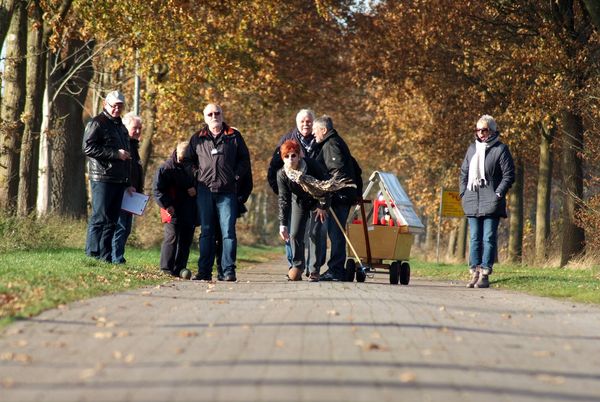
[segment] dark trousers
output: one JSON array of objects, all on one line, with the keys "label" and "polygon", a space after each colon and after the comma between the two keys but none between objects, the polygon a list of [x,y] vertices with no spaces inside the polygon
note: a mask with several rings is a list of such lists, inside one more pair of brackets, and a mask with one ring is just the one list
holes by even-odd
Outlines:
[{"label": "dark trousers", "polygon": [[321,265],[320,262],[324,261],[325,250],[322,237],[323,233],[322,228],[322,224],[320,220],[315,221],[315,214],[310,212],[310,210],[304,209],[294,201],[292,205],[290,224],[290,243],[292,250],[292,266],[304,271],[306,267],[305,246],[305,236],[307,229],[310,247],[308,249],[310,265],[307,270],[310,272],[315,272],[319,273]]},{"label": "dark trousers", "polygon": [[91,257],[94,257],[107,262],[112,262],[112,241],[117,221],[120,213],[123,194],[126,187],[125,184],[91,181],[90,183],[92,198],[92,208],[91,215],[88,222],[88,227],[86,243],[86,254]]},{"label": "dark trousers", "polygon": [[[331,244],[330,257],[328,263],[328,269],[338,280],[343,280],[344,274],[346,255],[346,241],[343,233],[333,217],[328,217],[328,233]],[[336,215],[343,228],[345,226],[350,210],[351,206],[347,204],[336,204],[331,206],[331,208]]]},{"label": "dark trousers", "polygon": [[164,239],[161,247],[160,264],[161,270],[170,271],[177,274],[183,269],[187,267],[187,265],[195,227],[186,225],[178,224],[164,223]]}]

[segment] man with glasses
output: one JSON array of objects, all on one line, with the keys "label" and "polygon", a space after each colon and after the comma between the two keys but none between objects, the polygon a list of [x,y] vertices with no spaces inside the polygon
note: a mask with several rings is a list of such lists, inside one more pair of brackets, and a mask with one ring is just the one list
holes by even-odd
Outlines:
[{"label": "man with glasses", "polygon": [[[127,190],[130,194],[134,192],[143,193],[143,182],[144,178],[141,158],[139,152],[139,145],[142,127],[142,119],[133,112],[129,112],[124,116],[122,120],[129,134],[130,152],[131,156],[130,185]],[[124,255],[126,242],[131,232],[133,220],[133,214],[125,210],[121,210],[114,234],[112,245],[112,262],[116,264],[122,264],[126,262]]]},{"label": "man with glasses", "polygon": [[237,240],[235,226],[238,213],[238,181],[247,177],[251,171],[249,152],[241,133],[224,122],[221,106],[211,103],[205,107],[203,113],[206,124],[190,138],[186,157],[196,173],[197,183],[197,204],[200,218],[201,232],[199,245],[200,255],[198,262],[198,272],[193,279],[204,281],[212,281],[212,270],[215,258],[215,224],[219,225],[222,235],[222,261],[223,281],[236,281],[236,266]]},{"label": "man with glasses", "polygon": [[[270,161],[267,176],[267,180],[274,193],[278,196],[279,192],[277,178],[277,172],[284,166],[284,162],[280,150],[281,145],[288,140],[294,140],[298,142],[305,158],[314,159],[319,149],[319,147],[312,132],[312,127],[315,116],[315,112],[310,109],[301,109],[296,115],[296,126],[287,133],[282,136],[279,141]],[[293,247],[289,241],[285,241],[285,248],[289,270],[294,266],[292,252]],[[311,250],[310,242],[306,242],[310,245],[307,254],[308,258],[306,262],[307,267],[316,262],[310,260],[311,256],[315,255],[315,250]],[[323,244],[319,245],[324,249],[326,248],[326,225],[322,225],[323,235],[321,237]],[[317,263],[319,267],[325,264],[325,254],[323,253]],[[306,270],[306,276],[309,277],[309,270]],[[311,219],[315,219],[314,214]],[[290,226],[291,222],[286,225]]]},{"label": "man with glasses", "polygon": [[124,96],[118,91],[112,91],[106,97],[103,103],[103,111],[89,122],[84,133],[82,148],[88,160],[88,169],[92,198],[92,209],[88,224],[86,244],[86,255],[110,263],[112,262],[112,240],[120,212],[123,194],[129,184],[130,168],[130,143],[127,129],[123,124],[120,116],[124,105]]}]

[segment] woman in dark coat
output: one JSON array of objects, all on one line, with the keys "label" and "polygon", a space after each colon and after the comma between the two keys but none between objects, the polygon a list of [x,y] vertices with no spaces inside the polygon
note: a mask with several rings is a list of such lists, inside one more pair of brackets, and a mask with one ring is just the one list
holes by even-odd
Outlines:
[{"label": "woman in dark coat", "polygon": [[499,141],[499,133],[496,121],[490,115],[482,115],[476,124],[475,141],[469,146],[462,164],[460,174],[460,195],[464,212],[468,219],[470,232],[470,250],[469,263],[471,275],[471,280],[466,287],[489,288],[489,276],[492,272],[497,249],[497,231],[500,217],[506,218],[506,195],[515,179],[513,158],[507,146]]},{"label": "woman in dark coat", "polygon": [[[277,178],[279,209],[280,235],[285,242],[289,241],[292,249],[292,266],[288,272],[288,279],[293,280],[300,280],[305,268],[305,248],[304,239],[308,224],[310,244],[309,250],[311,263],[308,268],[309,274],[309,281],[315,282],[319,280],[319,274],[320,268],[319,261],[324,261],[323,234],[321,227],[326,217],[326,210],[328,206],[328,197],[318,200],[314,198],[297,183],[291,180],[286,173],[286,169],[292,169],[319,180],[326,180],[326,173],[321,165],[312,159],[302,157],[300,145],[297,141],[289,139],[280,146],[280,154],[284,162],[284,167],[277,172]],[[311,215],[312,210],[316,212]],[[314,215],[314,219],[309,218]]]}]

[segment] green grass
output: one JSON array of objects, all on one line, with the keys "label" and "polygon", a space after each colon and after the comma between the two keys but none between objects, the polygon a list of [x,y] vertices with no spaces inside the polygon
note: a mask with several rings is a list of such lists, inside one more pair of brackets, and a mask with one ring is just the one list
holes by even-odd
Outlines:
[{"label": "green grass", "polygon": [[[600,304],[600,266],[585,268],[539,268],[499,264],[494,267],[494,273],[490,277],[490,287],[508,289],[546,297],[562,298],[573,301],[588,303]],[[463,265],[440,264],[430,263],[415,260],[411,260],[411,275],[437,280],[454,280],[467,282],[470,276],[467,268]]]},{"label": "green grass", "polygon": [[[70,302],[92,297],[171,281],[172,277],[161,273],[158,266],[160,251],[156,249],[145,250],[126,248],[127,265],[114,265],[100,262],[86,256],[81,248],[62,248],[43,250],[17,250],[2,253],[0,264],[0,329],[17,319],[34,316],[45,310]],[[246,266],[265,261],[281,253],[281,248],[238,246],[238,265],[241,270]],[[193,267],[198,257],[197,250],[191,254],[188,266]]]}]

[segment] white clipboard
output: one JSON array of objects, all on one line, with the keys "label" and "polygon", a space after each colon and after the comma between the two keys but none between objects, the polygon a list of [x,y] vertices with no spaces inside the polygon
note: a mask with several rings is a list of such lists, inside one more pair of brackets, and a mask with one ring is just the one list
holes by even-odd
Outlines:
[{"label": "white clipboard", "polygon": [[141,193],[134,192],[130,194],[128,191],[125,191],[123,197],[121,209],[136,215],[142,215],[149,200],[149,196]]}]

